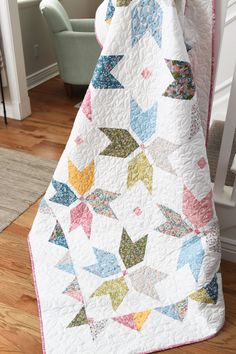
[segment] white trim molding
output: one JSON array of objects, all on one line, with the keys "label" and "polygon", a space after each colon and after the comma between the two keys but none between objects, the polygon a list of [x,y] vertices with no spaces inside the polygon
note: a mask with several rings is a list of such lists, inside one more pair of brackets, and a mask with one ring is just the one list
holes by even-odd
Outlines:
[{"label": "white trim molding", "polygon": [[25,68],[23,50],[20,24],[17,1],[15,0],[7,1],[9,0],[0,0],[0,20],[3,44],[3,48],[5,56],[8,85],[10,100],[7,99],[8,117],[20,120],[23,119],[31,114],[31,107],[27,89]]},{"label": "white trim molding", "polygon": [[[14,101],[16,102],[6,100],[6,107],[7,117],[10,118],[18,120],[21,120],[27,117],[31,114],[31,111],[29,111],[29,98],[25,96],[25,100],[21,99],[21,102],[17,101]],[[1,104],[0,109],[0,116],[3,117],[3,109]]]},{"label": "white trim molding", "polygon": [[28,89],[31,89],[39,85],[44,82],[45,82],[54,77],[58,75],[59,73],[58,67],[57,63],[54,63],[28,76],[27,77],[27,85]]},{"label": "white trim molding", "polygon": [[[216,86],[215,91],[213,105],[212,115],[215,119],[224,121],[225,120],[225,116],[224,112],[226,112],[227,107],[230,95],[231,86],[232,84],[233,76],[228,79],[220,83]],[[211,124],[213,121],[212,119]]]},{"label": "white trim molding", "polygon": [[235,11],[231,14],[227,15],[225,26],[226,24],[226,26],[230,24],[234,21],[236,20],[236,11]]},{"label": "white trim molding", "polygon": [[236,263],[236,240],[229,238],[225,237],[221,237],[222,256],[222,259],[232,262]]},{"label": "white trim molding", "polygon": [[236,0],[229,0],[228,3],[228,8],[229,8],[235,4],[236,4]]},{"label": "white trim molding", "polygon": [[228,3],[228,9],[226,18],[226,22],[225,24],[226,26],[230,24],[234,21],[236,20],[236,0],[229,0]]},{"label": "white trim molding", "polygon": [[223,90],[228,89],[230,90],[232,84],[233,78],[233,76],[230,77],[230,78],[224,81],[216,86],[215,91],[216,94],[223,91]]}]

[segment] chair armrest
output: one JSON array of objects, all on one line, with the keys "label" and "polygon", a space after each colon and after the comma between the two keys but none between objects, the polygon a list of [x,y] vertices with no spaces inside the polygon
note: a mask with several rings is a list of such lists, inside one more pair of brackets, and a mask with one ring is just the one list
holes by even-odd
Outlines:
[{"label": "chair armrest", "polygon": [[64,46],[68,46],[73,45],[78,46],[80,42],[81,43],[87,42],[88,43],[96,42],[97,44],[96,36],[94,32],[79,32],[67,31],[63,31],[55,34],[55,38],[56,42],[63,43]]},{"label": "chair armrest", "polygon": [[87,84],[90,82],[92,74],[98,58],[101,52],[101,49],[98,44],[96,38],[95,33],[87,32],[82,32],[64,31],[58,33],[54,35],[54,41],[60,73],[63,80],[65,82],[73,84]]},{"label": "chair armrest", "polygon": [[95,20],[93,19],[71,19],[70,21],[72,28],[74,32],[95,32]]},{"label": "chair armrest", "polygon": [[81,55],[84,50],[88,53],[90,53],[93,57],[95,52],[98,56],[100,54],[101,50],[99,46],[94,32],[78,32],[68,31],[64,31],[56,34],[55,34],[54,38],[56,46],[59,51],[59,53],[63,53],[66,57],[70,57],[72,56],[76,57],[77,55],[81,56]]}]

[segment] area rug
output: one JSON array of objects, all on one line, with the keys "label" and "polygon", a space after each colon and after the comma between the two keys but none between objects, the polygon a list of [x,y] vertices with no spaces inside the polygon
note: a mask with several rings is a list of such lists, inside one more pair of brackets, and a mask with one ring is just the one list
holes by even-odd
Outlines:
[{"label": "area rug", "polygon": [[52,354],[132,354],[153,352],[206,339],[216,335],[224,324],[224,305],[219,267],[221,256],[218,223],[213,202],[208,162],[205,148],[211,103],[212,79],[212,54],[214,2],[206,0],[177,1],[167,0],[110,0],[103,2],[97,13],[96,20],[97,37],[103,48],[86,95],[79,111],[68,142],[40,207],[29,236],[40,313],[44,353]]},{"label": "area rug", "polygon": [[44,194],[56,166],[56,161],[52,161],[33,156],[32,155],[9,149],[0,148],[0,232],[4,229],[20,215],[41,196]]}]

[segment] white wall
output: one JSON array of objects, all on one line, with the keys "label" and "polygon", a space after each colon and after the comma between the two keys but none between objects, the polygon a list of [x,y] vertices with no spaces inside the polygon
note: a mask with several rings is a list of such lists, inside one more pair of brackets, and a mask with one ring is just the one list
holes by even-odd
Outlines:
[{"label": "white wall", "polygon": [[[28,86],[31,87],[40,82],[45,80],[45,78],[49,78],[57,73],[57,69],[55,57],[50,34],[45,21],[39,10],[39,6],[40,0],[18,0],[23,45]],[[68,13],[70,18],[93,18],[97,8],[102,1],[103,0],[61,0],[62,5],[63,5]]]},{"label": "white wall", "polygon": [[[18,1],[19,7],[19,12],[21,28],[23,45],[25,61],[26,71],[26,75],[28,76],[38,71],[55,63],[55,59],[54,52],[52,47],[52,43],[46,23],[39,10],[39,5],[40,1]],[[38,46],[38,56],[35,56],[35,51],[34,46]]]},{"label": "white wall", "polygon": [[224,120],[225,118],[228,102],[234,69],[234,67],[236,60],[236,0],[229,0],[226,21],[224,34],[221,53],[217,78],[215,96],[213,106],[212,119]]}]

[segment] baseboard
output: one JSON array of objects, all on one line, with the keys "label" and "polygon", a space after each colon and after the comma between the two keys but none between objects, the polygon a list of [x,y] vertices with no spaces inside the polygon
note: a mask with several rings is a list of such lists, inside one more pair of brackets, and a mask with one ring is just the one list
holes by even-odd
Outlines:
[{"label": "baseboard", "polygon": [[236,263],[236,240],[231,239],[226,237],[221,237],[222,253],[222,259],[225,260],[230,261]]},{"label": "baseboard", "polygon": [[[7,102],[6,101],[5,106],[6,106],[7,118],[13,118],[13,112],[12,105]],[[0,118],[1,120],[5,119],[2,117],[4,116],[3,109],[2,105],[0,105]]]},{"label": "baseboard", "polygon": [[27,85],[28,89],[32,89],[32,88],[37,86],[42,83],[58,75],[59,74],[58,67],[57,63],[54,63],[28,76],[27,77]]},{"label": "baseboard", "polygon": [[[14,102],[8,103],[10,102],[6,101],[6,108],[7,118],[19,120],[22,120],[27,117],[31,114],[29,97],[27,96],[21,99],[23,100],[20,102]],[[3,108],[1,104],[0,107],[0,119],[3,120]]]}]

